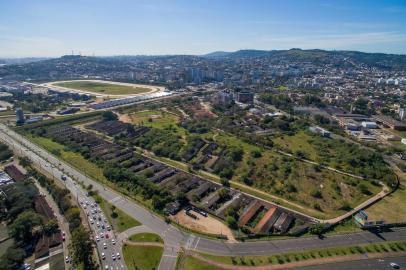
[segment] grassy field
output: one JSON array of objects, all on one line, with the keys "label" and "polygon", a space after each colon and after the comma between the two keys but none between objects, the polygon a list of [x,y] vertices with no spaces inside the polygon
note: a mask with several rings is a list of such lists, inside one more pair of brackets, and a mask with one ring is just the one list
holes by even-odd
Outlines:
[{"label": "grassy field", "polygon": [[185,260],[183,268],[185,270],[220,270],[223,268],[219,268],[213,265],[211,265],[196,258],[189,256],[185,259]]},{"label": "grassy field", "polygon": [[129,240],[135,242],[154,242],[163,243],[163,242],[162,238],[158,235],[153,233],[138,233],[140,234],[136,234],[129,237]]},{"label": "grassy field", "polygon": [[400,181],[400,185],[398,189],[394,192],[387,196],[377,203],[366,209],[368,215],[370,220],[385,220],[386,223],[393,223],[402,222],[406,221],[406,211],[403,209],[406,209],[406,174],[398,171],[397,173]]},{"label": "grassy field", "polygon": [[130,228],[141,225],[142,224],[138,221],[134,219],[121,210],[116,208],[114,208],[114,213],[113,210],[112,205],[104,200],[99,196],[95,194],[95,199],[102,209],[110,223],[117,232],[122,232]]},{"label": "grassy field", "polygon": [[167,128],[171,128],[172,130],[183,138],[187,137],[186,136],[186,130],[182,128],[177,125],[179,121],[179,117],[166,111],[160,110],[148,110],[144,111],[134,112],[128,114],[133,124],[141,124],[148,127],[163,129]]},{"label": "grassy field", "polygon": [[66,150],[64,146],[56,142],[55,142],[48,138],[35,136],[27,136],[31,141],[46,149],[53,154],[59,157],[63,160],[75,167],[79,170],[83,172],[87,175],[98,181],[105,183],[108,182],[103,173],[103,169],[98,167],[94,164],[90,162],[78,153]]},{"label": "grassy field", "polygon": [[[314,165],[299,161],[295,159],[286,157],[272,150],[268,150],[247,143],[238,138],[226,133],[219,133],[214,139],[221,144],[238,147],[244,149],[244,156],[234,173],[232,180],[236,183],[242,183],[238,186],[232,185],[246,192],[262,198],[266,200],[270,200],[319,218],[329,218],[334,217],[345,212],[344,206],[354,207],[370,197],[360,192],[358,188],[358,183],[363,183],[372,194],[374,194],[380,191],[380,187],[372,185],[370,181],[361,180],[324,169],[317,169]],[[296,141],[301,142],[307,135],[303,133],[294,140],[290,140],[293,150],[300,149],[312,149],[309,143],[304,144],[300,147]],[[300,205],[304,207],[299,208],[294,205],[272,199],[265,194],[255,191],[254,189],[274,195]],[[241,177],[245,175],[252,180],[252,187],[244,186]],[[261,157],[253,158],[250,154],[254,150],[262,152]],[[316,191],[320,193],[319,196],[315,196]]]},{"label": "grassy field", "polygon": [[127,85],[123,85],[108,83],[88,81],[71,81],[69,82],[54,83],[55,86],[57,86],[79,90],[100,94],[113,95],[122,95],[137,94],[149,92],[152,89],[145,87],[140,87]]},{"label": "grassy field", "polygon": [[126,264],[129,270],[155,270],[158,266],[163,253],[163,247],[151,247],[137,246],[133,246],[123,245],[123,253]]}]

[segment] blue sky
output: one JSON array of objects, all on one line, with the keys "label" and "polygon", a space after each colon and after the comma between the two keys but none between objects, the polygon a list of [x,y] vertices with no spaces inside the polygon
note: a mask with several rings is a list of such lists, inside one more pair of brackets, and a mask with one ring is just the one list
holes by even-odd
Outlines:
[{"label": "blue sky", "polygon": [[231,51],[242,49],[278,49],[301,48],[306,49],[313,48],[406,54],[406,0],[264,0],[78,0],[0,0],[0,57],[55,56],[70,54],[72,50],[76,53],[101,55],[144,54],[202,54],[218,50]]}]

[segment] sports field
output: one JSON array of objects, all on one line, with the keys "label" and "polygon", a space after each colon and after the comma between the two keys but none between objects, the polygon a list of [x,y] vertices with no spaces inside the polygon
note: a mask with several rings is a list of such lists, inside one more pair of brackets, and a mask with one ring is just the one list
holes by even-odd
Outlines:
[{"label": "sports field", "polygon": [[52,83],[51,85],[54,86],[66,88],[74,90],[78,90],[84,92],[99,94],[104,95],[133,95],[156,91],[159,90],[159,87],[152,86],[131,84],[125,83],[117,83],[104,81],[84,80],[78,81],[68,81]]}]

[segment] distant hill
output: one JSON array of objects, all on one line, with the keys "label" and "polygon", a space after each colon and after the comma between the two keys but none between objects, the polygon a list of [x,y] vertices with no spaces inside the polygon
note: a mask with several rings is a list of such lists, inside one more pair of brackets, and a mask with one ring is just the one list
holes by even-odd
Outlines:
[{"label": "distant hill", "polygon": [[211,58],[220,58],[228,56],[228,55],[232,53],[230,52],[220,51],[218,51],[210,53],[203,55],[202,56],[202,57]]},{"label": "distant hill", "polygon": [[0,63],[3,64],[22,64],[34,62],[46,60],[51,58],[41,57],[28,57],[26,58],[0,58]]},{"label": "distant hill", "polygon": [[[382,68],[395,69],[406,69],[406,55],[389,54],[379,53],[367,53],[355,51],[331,51],[315,49],[307,50],[298,49],[294,48],[289,50],[273,50],[269,51],[263,50],[242,50],[226,53],[220,53],[216,52],[205,55],[205,57],[220,59],[258,58],[268,58],[274,60],[280,60],[300,62],[311,62],[317,64],[330,63],[334,62],[338,64],[348,62],[348,60],[373,66]],[[214,58],[210,55],[216,56]]]}]

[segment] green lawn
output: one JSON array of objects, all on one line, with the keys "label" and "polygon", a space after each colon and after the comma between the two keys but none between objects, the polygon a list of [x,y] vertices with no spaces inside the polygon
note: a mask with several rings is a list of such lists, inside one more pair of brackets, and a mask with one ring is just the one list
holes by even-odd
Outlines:
[{"label": "green lawn", "polygon": [[68,88],[85,91],[94,93],[112,95],[118,95],[137,94],[149,92],[151,89],[146,87],[142,87],[126,85],[122,85],[110,83],[97,82],[89,81],[69,81],[71,82],[66,82],[54,83],[55,86],[65,87]]},{"label": "green lawn", "polygon": [[367,213],[370,220],[384,220],[388,223],[393,223],[402,222],[406,221],[406,210],[405,212],[406,204],[406,179],[401,178],[401,184],[397,190],[370,207],[366,209],[366,213]]},{"label": "green lawn", "polygon": [[117,208],[115,208],[113,213],[112,205],[101,198],[100,196],[96,195],[95,198],[96,202],[99,204],[103,211],[106,215],[109,222],[117,232],[122,232],[130,228],[141,225],[142,224],[138,221],[134,219],[121,210]]},{"label": "green lawn", "polygon": [[183,270],[220,270],[223,268],[219,268],[213,265],[211,265],[198,259],[191,256],[188,256],[185,260]]},{"label": "green lawn", "polygon": [[158,235],[153,233],[138,233],[140,234],[135,234],[129,237],[129,240],[135,242],[154,242],[163,243],[163,242],[162,238]]},{"label": "green lawn", "polygon": [[155,247],[135,246],[123,245],[123,251],[124,259],[129,270],[155,270],[158,266],[163,253],[163,247]]},{"label": "green lawn", "polygon": [[132,112],[128,114],[134,124],[141,124],[148,127],[157,128],[162,129],[171,127],[170,128],[184,139],[186,136],[186,130],[183,128],[177,125],[179,121],[179,117],[175,115],[162,110],[148,110],[144,111]]}]

